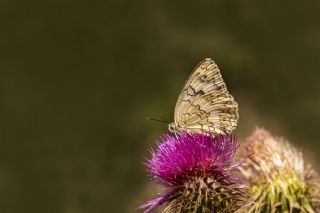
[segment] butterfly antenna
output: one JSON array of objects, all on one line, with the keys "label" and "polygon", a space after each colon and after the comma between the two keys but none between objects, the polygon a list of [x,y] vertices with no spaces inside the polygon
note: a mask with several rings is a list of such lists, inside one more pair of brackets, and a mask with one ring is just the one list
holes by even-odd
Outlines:
[{"label": "butterfly antenna", "polygon": [[170,122],[164,120],[151,118],[147,118],[147,120],[158,121],[156,122],[161,122],[169,124]]}]

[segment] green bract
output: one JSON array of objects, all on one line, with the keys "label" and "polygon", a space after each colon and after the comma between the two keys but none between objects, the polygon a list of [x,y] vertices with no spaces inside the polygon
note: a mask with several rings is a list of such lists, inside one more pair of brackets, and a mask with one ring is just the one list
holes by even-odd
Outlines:
[{"label": "green bract", "polygon": [[249,186],[249,190],[252,201],[244,208],[240,211],[247,212],[267,212],[265,213],[302,212],[311,213],[319,211],[319,193],[318,186],[319,180],[317,176],[310,166],[306,166],[301,152],[296,149],[283,138],[275,138],[268,132],[262,129],[257,129],[246,141],[244,146],[245,152],[248,156],[245,161],[243,167],[240,169],[246,180]]}]

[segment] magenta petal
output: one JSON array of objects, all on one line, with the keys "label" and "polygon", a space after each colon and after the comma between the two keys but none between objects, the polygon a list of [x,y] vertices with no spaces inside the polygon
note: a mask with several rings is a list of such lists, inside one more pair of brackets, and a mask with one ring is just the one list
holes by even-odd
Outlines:
[{"label": "magenta petal", "polygon": [[[232,171],[240,164],[234,164],[233,159],[238,147],[234,136],[230,135],[226,135],[214,136],[210,134],[192,134],[184,133],[177,136],[164,135],[157,144],[157,150],[151,150],[152,158],[146,161],[149,173],[154,179],[162,184],[166,192],[159,197],[148,202],[140,207],[146,210],[144,212],[151,212],[157,207],[165,203],[169,203],[173,204],[181,209],[185,205],[190,205],[189,201],[196,190],[202,190],[205,195],[206,199],[215,196],[221,192],[215,192],[223,187],[227,194],[230,189],[230,195],[235,197],[242,194],[240,188],[236,187],[238,183],[237,179],[233,178]],[[234,202],[240,200],[238,196]],[[228,200],[231,204],[234,201]],[[201,199],[205,197],[201,195]]]}]

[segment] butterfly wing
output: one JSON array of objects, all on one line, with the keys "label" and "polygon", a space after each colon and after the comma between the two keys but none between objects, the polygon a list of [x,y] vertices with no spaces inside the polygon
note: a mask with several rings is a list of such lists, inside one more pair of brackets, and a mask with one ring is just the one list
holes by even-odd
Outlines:
[{"label": "butterfly wing", "polygon": [[206,59],[199,63],[188,79],[183,89],[180,94],[175,107],[174,119],[175,123],[179,128],[192,132],[210,132],[214,134],[230,134],[236,127],[239,115],[238,114],[238,106],[235,100],[228,92],[225,84],[223,80],[219,69],[212,59]]}]

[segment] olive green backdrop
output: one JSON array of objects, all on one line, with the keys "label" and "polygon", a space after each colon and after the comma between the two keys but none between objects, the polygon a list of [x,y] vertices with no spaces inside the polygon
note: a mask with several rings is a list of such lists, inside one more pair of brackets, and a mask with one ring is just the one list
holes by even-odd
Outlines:
[{"label": "olive green backdrop", "polygon": [[108,0],[78,1],[59,0],[45,1],[2,0],[0,4],[0,211],[4,213],[64,213],[139,212],[135,208],[153,193],[154,187],[149,185],[144,166],[142,162],[157,137],[166,131],[166,125],[145,120],[149,117],[172,120],[175,101],[187,77],[198,62],[207,57],[212,57],[220,67],[228,88],[240,105],[240,121],[236,132],[241,142],[256,126],[263,126],[277,135],[284,135],[304,150],[309,159],[315,163],[319,162],[320,134],[318,126],[320,121],[320,3],[315,1],[266,3],[254,1],[217,1],[209,0],[191,1],[112,1]]}]

